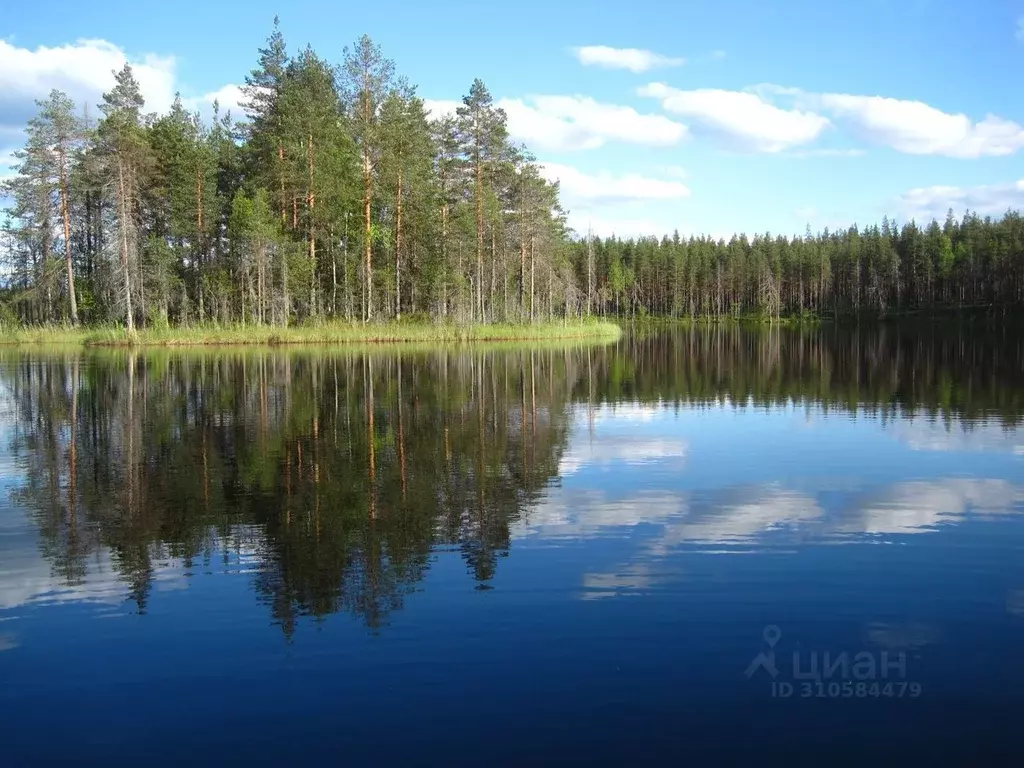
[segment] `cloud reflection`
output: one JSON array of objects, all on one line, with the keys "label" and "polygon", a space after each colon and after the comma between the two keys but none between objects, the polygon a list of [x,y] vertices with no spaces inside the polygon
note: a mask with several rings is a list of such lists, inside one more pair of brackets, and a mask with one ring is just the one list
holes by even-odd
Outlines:
[{"label": "cloud reflection", "polygon": [[689,447],[686,442],[680,439],[627,437],[620,440],[610,441],[603,440],[595,441],[578,440],[573,442],[561,459],[559,465],[559,475],[564,476],[573,474],[587,466],[606,466],[616,464],[632,465],[643,464],[666,459],[685,459]]},{"label": "cloud reflection", "polygon": [[898,420],[886,426],[886,430],[902,443],[917,451],[964,452],[993,452],[1024,455],[1024,436],[1017,428],[991,421],[969,422],[956,420],[949,422],[934,419],[916,418]]},{"label": "cloud reflection", "polygon": [[932,481],[914,481],[894,484],[860,496],[851,507],[847,510],[833,532],[863,534],[913,534],[935,530],[938,526],[962,522],[969,513],[981,516],[1001,515],[1018,511],[1017,507],[1024,499],[1024,490],[1004,480],[963,478]]}]

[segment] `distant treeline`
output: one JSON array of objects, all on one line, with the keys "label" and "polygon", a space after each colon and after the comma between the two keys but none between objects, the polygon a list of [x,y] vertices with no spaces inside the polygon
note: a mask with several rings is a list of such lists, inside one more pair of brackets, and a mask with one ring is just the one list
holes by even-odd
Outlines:
[{"label": "distant treeline", "polygon": [[130,66],[123,67],[95,115],[58,90],[40,103],[4,195],[11,200],[0,239],[0,324],[88,323],[162,326],[205,322],[279,325],[328,318],[370,321],[408,316],[468,322],[522,321],[594,314],[648,314],[694,318],[877,315],[955,308],[1005,311],[1020,306],[1024,292],[1024,229],[1016,212],[995,221],[970,214],[921,227],[913,222],[799,237],[619,239],[575,238],[566,225],[557,184],[548,183],[528,149],[510,143],[504,114],[481,81],[474,80],[455,115],[431,119],[422,99],[368,37],[361,37],[334,65],[308,47],[293,55],[276,24],[246,81],[243,119],[215,110],[209,124],[177,100],[166,115],[149,114]]},{"label": "distant treeline", "polygon": [[746,316],[769,318],[804,316],[884,316],[962,310],[1004,313],[1024,306],[1024,219],[1012,210],[997,220],[968,213],[958,222],[950,210],[943,225],[933,220],[923,228],[912,221],[899,228],[884,218],[881,225],[814,234],[809,229],[804,237],[758,235],[751,239],[741,234],[727,241],[707,238],[648,238],[574,243],[572,256],[581,286],[594,285],[589,310],[602,314],[643,315],[717,319]]}]

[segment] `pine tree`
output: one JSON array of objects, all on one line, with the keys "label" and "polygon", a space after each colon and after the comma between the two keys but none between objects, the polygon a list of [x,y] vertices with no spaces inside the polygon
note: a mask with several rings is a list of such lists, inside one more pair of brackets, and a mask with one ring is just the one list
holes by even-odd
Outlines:
[{"label": "pine tree", "polygon": [[472,176],[472,193],[475,216],[476,247],[475,304],[476,317],[482,322],[485,318],[485,310],[483,288],[484,269],[483,264],[485,225],[484,213],[488,195],[492,193],[493,182],[499,161],[506,154],[507,138],[507,116],[503,110],[494,106],[492,97],[483,82],[477,79],[473,83],[461,106],[457,109],[459,134]]},{"label": "pine tree", "polygon": [[399,81],[397,88],[388,95],[381,107],[382,181],[393,204],[395,294],[394,299],[394,316],[400,320],[403,306],[402,283],[403,269],[409,269],[407,253],[409,249],[410,212],[423,214],[433,195],[430,178],[433,171],[434,144],[429,124],[422,100],[415,95],[415,89],[403,81]]},{"label": "pine tree", "polygon": [[115,76],[116,86],[104,95],[100,109],[104,116],[98,129],[99,149],[105,159],[108,178],[114,187],[118,205],[117,221],[124,314],[129,333],[135,333],[135,308],[133,304],[133,293],[140,297],[143,291],[133,283],[141,282],[138,264],[138,235],[139,199],[150,164],[150,150],[144,129],[142,112],[144,100],[130,65],[126,64]]},{"label": "pine tree", "polygon": [[342,75],[344,97],[351,120],[353,137],[361,155],[363,191],[364,245],[364,321],[369,322],[373,315],[373,268],[372,257],[375,234],[379,237],[379,230],[374,229],[373,214],[375,183],[383,147],[381,135],[380,108],[394,88],[394,62],[383,57],[379,47],[365,34],[350,48],[345,49]]}]

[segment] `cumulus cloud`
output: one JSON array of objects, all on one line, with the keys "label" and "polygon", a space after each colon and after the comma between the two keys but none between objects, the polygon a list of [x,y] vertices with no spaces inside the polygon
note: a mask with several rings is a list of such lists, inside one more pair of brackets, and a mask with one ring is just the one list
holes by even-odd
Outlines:
[{"label": "cumulus cloud", "polygon": [[242,106],[246,99],[241,86],[234,84],[228,84],[214,91],[198,96],[183,98],[183,105],[188,109],[198,111],[207,117],[212,114],[212,107],[215,101],[218,105],[220,114],[223,115],[229,111],[235,120],[245,118],[245,112]]},{"label": "cumulus cloud", "polygon": [[897,198],[896,204],[901,214],[908,219],[912,218],[922,221],[934,219],[941,220],[951,207],[957,215],[968,209],[982,215],[998,216],[1010,209],[1024,208],[1024,179],[1014,182],[966,187],[940,185],[927,187],[914,188]]},{"label": "cumulus cloud", "polygon": [[579,62],[585,66],[595,66],[608,69],[624,69],[634,73],[640,73],[659,68],[676,67],[685,64],[685,59],[680,57],[670,57],[647,50],[631,48],[617,48],[606,46],[583,46],[572,49]]},{"label": "cumulus cloud", "polygon": [[908,154],[970,158],[1010,155],[1024,147],[1024,126],[989,113],[977,123],[963,113],[948,113],[921,101],[885,97],[835,93],[813,93],[797,88],[761,83],[746,90],[767,101],[786,100],[796,108],[827,114],[836,125],[863,140]]},{"label": "cumulus cloud", "polygon": [[[504,110],[508,118],[508,131],[513,139],[524,142],[533,149],[553,151],[565,151],[595,149],[609,142],[617,142],[648,146],[671,146],[685,139],[688,134],[687,127],[662,115],[639,113],[631,107],[602,103],[586,96],[539,95],[525,98],[503,99],[496,102],[496,106]],[[461,103],[453,100],[425,100],[425,106],[434,119],[454,114]]]},{"label": "cumulus cloud", "polygon": [[77,101],[88,103],[92,108],[100,100],[102,93],[110,89],[114,82],[113,71],[121,69],[126,62],[131,64],[149,110],[164,111],[172,104],[175,91],[175,58],[151,53],[140,56],[130,56],[122,49],[109,41],[84,39],[73,43],[55,47],[40,46],[34,49],[22,48],[0,39],[0,124],[22,124],[35,109],[33,100],[45,98],[52,89],[61,89]]},{"label": "cumulus cloud", "polygon": [[430,118],[436,120],[450,116],[454,116],[461,102],[457,100],[439,99],[424,99],[424,108]]},{"label": "cumulus cloud", "polygon": [[640,96],[658,99],[666,111],[687,117],[709,132],[724,138],[742,148],[755,151],[773,153],[813,142],[830,126],[830,120],[814,112],[778,107],[757,93],[714,89],[680,90],[661,83],[652,83],[637,89]]},{"label": "cumulus cloud", "polygon": [[[169,109],[177,91],[182,90],[177,82],[175,57],[151,53],[132,55],[113,43],[103,40],[83,39],[72,43],[51,47],[22,48],[0,39],[0,178],[10,176],[10,151],[24,141],[23,127],[37,109],[34,101],[44,99],[55,89],[63,91],[81,107],[87,107],[94,118],[98,116],[97,106],[102,99],[102,94],[110,90],[115,82],[114,73],[129,63],[145,100],[147,111],[161,113]],[[242,95],[238,85],[227,85],[217,90],[198,96],[183,96],[183,103],[187,108],[200,111],[207,118],[212,114],[212,101],[219,100],[222,114],[230,109],[234,117],[243,117],[243,112],[239,106]]]},{"label": "cumulus cloud", "polygon": [[588,202],[599,201],[603,203],[682,199],[690,196],[690,188],[678,181],[652,178],[633,173],[617,175],[604,171],[590,174],[571,166],[554,163],[541,163],[540,168],[541,175],[550,182],[560,182],[560,188],[571,205],[572,200]]},{"label": "cumulus cloud", "polygon": [[596,148],[610,141],[649,146],[672,146],[685,139],[688,133],[687,127],[662,115],[640,114],[631,107],[602,103],[585,96],[540,95],[527,100],[502,99],[498,104],[508,113],[510,134],[541,149],[559,150]]},{"label": "cumulus cloud", "polygon": [[979,122],[973,122],[966,114],[950,114],[922,102],[881,97],[829,93],[814,97],[821,108],[866,140],[887,146],[906,154],[939,155],[960,158],[1009,155],[1024,147],[1024,128],[1016,123],[990,114]]}]

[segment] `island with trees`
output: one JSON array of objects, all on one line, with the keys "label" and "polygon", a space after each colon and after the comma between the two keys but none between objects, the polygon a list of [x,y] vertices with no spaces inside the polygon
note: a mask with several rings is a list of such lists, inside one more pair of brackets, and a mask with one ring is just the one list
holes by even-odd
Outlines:
[{"label": "island with trees", "polygon": [[4,191],[8,202],[0,252],[6,261],[0,292],[0,325],[7,340],[178,343],[508,339],[616,335],[615,319],[656,316],[692,321],[870,318],[953,312],[1004,315],[1024,302],[1024,225],[1015,211],[995,220],[967,212],[958,221],[951,210],[944,222],[891,224],[793,236],[680,237],[598,238],[569,229],[556,182],[549,182],[529,150],[510,141],[505,115],[480,79],[472,82],[455,115],[432,116],[413,87],[366,35],[345,50],[336,64],[310,48],[291,53],[276,22],[245,85],[244,115],[221,114],[215,103],[211,121],[185,109],[179,97],[166,115],[149,114],[130,66],[124,65],[96,112],[55,90],[39,105]]}]

